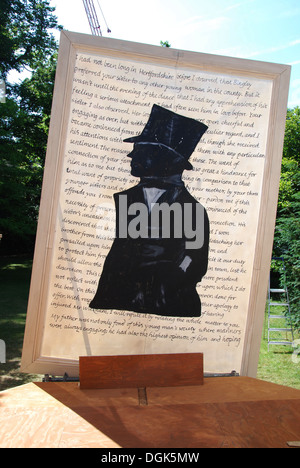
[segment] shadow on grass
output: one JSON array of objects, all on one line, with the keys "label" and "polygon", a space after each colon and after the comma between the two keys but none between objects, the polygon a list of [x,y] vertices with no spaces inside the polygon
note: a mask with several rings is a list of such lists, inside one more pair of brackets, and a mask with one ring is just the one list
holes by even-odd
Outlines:
[{"label": "shadow on grass", "polygon": [[0,365],[0,391],[27,383],[33,380],[41,380],[41,376],[36,376],[29,374],[20,373],[20,366],[22,351],[26,317],[28,298],[32,265],[32,259],[25,257],[2,257],[0,260],[0,339],[4,341],[6,346],[6,363]]}]

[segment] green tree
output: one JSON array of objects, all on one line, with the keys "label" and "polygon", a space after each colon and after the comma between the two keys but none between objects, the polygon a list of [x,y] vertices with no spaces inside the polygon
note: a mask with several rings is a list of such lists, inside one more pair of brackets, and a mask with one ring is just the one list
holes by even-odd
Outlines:
[{"label": "green tree", "polygon": [[171,44],[167,41],[160,41],[160,44],[162,47],[171,48]]},{"label": "green tree", "polygon": [[34,70],[48,57],[52,55],[53,51],[56,47],[56,42],[54,37],[50,30],[58,28],[57,19],[53,14],[55,9],[51,7],[49,0],[1,0],[0,17],[0,70],[4,79],[11,70],[15,70],[21,72],[24,68]]},{"label": "green tree", "polygon": [[[288,110],[287,116],[283,156],[279,195],[277,218],[274,245],[274,255],[278,257],[283,257],[286,269],[285,273],[289,295],[293,322],[296,327],[300,329],[300,172],[299,168],[300,158],[300,107],[295,107],[297,108]],[[282,271],[282,282],[285,277]]]},{"label": "green tree", "polygon": [[290,159],[294,159],[298,162],[300,162],[300,107],[298,106],[293,109],[289,109],[287,113],[286,129],[285,134],[284,150],[283,155],[286,158]]},{"label": "green tree", "polygon": [[[1,252],[12,252],[32,250],[34,242],[46,148],[58,47],[51,30],[59,27],[48,0],[1,0],[0,27],[0,72],[6,79],[7,96],[6,103],[0,103],[0,231],[3,235],[1,246]],[[21,72],[25,70],[29,71],[27,78],[17,84],[9,83],[10,71]]]}]

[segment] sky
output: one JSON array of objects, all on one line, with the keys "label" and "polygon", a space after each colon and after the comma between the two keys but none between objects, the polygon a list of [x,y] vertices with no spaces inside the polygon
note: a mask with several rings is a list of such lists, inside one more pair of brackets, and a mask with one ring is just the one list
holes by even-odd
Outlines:
[{"label": "sky", "polygon": [[[292,70],[288,107],[300,106],[300,0],[152,0],[148,2],[144,0],[93,0],[103,36],[130,41],[160,46],[160,41],[168,41],[172,48],[219,55],[292,65]],[[81,33],[92,34],[82,0],[50,0],[50,5],[56,7],[55,13],[59,23],[67,30]],[[106,32],[109,26],[111,33]]]}]

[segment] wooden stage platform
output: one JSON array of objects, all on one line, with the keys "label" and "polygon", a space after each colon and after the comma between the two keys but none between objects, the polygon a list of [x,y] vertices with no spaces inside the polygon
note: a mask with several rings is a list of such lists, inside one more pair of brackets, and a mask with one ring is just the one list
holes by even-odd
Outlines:
[{"label": "wooden stage platform", "polygon": [[179,387],[147,388],[145,392],[136,388],[121,389],[81,390],[77,382],[51,382],[26,384],[0,393],[0,448],[7,448],[153,448],[287,448],[289,442],[300,442],[300,391],[285,387],[246,377],[204,378],[204,385]]}]

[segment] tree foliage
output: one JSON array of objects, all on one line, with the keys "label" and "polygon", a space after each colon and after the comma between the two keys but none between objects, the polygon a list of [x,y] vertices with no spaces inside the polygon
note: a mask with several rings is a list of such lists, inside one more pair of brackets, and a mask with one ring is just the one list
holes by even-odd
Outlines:
[{"label": "tree foliage", "polygon": [[52,28],[59,28],[56,18],[53,14],[54,8],[50,7],[48,0],[1,0],[0,23],[0,71],[2,76],[8,80],[11,72],[29,71],[29,76],[19,83],[6,82],[7,94],[6,102],[0,104],[0,232],[3,236],[1,244],[1,251],[14,252],[32,250],[35,235],[49,124],[58,46],[51,31]]},{"label": "tree foliage", "polygon": [[51,56],[56,46],[56,42],[54,37],[50,30],[58,27],[57,23],[57,19],[53,14],[54,8],[49,6],[49,0],[1,0],[0,17],[0,70],[5,79],[10,70],[16,70],[20,72],[25,68],[29,68],[35,70],[45,58]]},{"label": "tree foliage", "polygon": [[282,286],[285,280],[288,288],[293,322],[296,328],[300,328],[300,172],[299,168],[300,160],[300,107],[294,109],[288,110],[287,116],[283,156],[279,195],[277,218],[274,245],[274,255],[284,259],[285,267],[285,272],[281,273]]},{"label": "tree foliage", "polygon": [[171,44],[167,41],[160,41],[160,44],[162,47],[171,48]]}]

